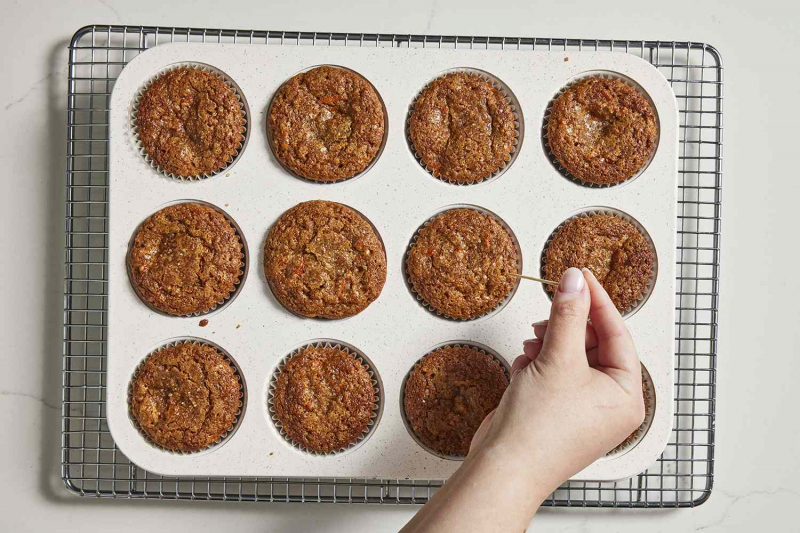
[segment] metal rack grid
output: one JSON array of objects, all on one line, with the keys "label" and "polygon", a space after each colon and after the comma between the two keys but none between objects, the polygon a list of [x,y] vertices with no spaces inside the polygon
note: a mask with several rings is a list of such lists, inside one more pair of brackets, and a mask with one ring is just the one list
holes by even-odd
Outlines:
[{"label": "metal rack grid", "polygon": [[81,496],[197,500],[420,504],[427,501],[443,481],[427,481],[311,478],[171,478],[151,474],[131,463],[116,447],[105,422],[108,234],[108,118],[110,95],[115,81],[126,64],[142,51],[167,42],[202,42],[302,46],[366,46],[578,51],[587,50],[632,53],[650,62],[666,76],[676,95],[680,114],[678,239],[675,341],[675,425],[667,447],[657,462],[639,476],[614,483],[568,482],[552,494],[543,505],[558,507],[691,507],[704,503],[711,493],[713,481],[720,239],[720,191],[722,172],[723,110],[723,69],[720,54],[708,44],[688,42],[640,41],[291,32],[93,25],[78,30],[70,43],[67,116],[68,124],[65,237],[66,271],[64,308],[61,475],[69,490]]}]

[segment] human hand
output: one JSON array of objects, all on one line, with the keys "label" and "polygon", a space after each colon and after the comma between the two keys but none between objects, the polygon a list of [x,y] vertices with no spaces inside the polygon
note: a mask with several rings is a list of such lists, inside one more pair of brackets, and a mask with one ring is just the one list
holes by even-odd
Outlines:
[{"label": "human hand", "polygon": [[619,313],[603,288],[590,271],[571,268],[565,272],[554,298],[549,321],[537,323],[534,328],[536,338],[524,342],[524,354],[517,357],[512,366],[512,381],[498,407],[486,418],[473,439],[468,459],[481,454],[512,454],[519,468],[528,470],[546,490],[541,499],[560,484],[618,445],[643,422],[645,411],[641,390],[641,366],[631,337]]}]

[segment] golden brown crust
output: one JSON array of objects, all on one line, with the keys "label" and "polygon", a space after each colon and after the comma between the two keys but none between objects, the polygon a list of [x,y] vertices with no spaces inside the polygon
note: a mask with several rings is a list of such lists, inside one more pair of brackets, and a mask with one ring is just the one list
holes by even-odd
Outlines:
[{"label": "golden brown crust", "polygon": [[517,252],[511,237],[495,219],[471,209],[455,208],[439,215],[420,230],[406,260],[406,267],[409,280],[415,292],[433,309],[449,317],[465,319],[477,317],[493,309],[504,300],[516,284],[518,271]]},{"label": "golden brown crust", "polygon": [[341,68],[322,66],[294,76],[277,91],[269,110],[268,124],[274,154],[283,165],[301,177],[315,181],[330,182],[350,178],[366,169],[376,156],[382,143],[385,125],[383,106],[375,89],[367,80],[355,73]]},{"label": "golden brown crust", "polygon": [[577,217],[567,221],[552,239],[545,252],[545,279],[560,281],[563,272],[571,267],[589,268],[608,293],[618,310],[622,312],[635,305],[643,294],[650,280],[655,259],[655,253],[645,238],[632,223],[614,215],[593,215]]},{"label": "golden brown crust", "polygon": [[498,404],[509,382],[503,367],[493,358],[471,347],[447,347],[435,351],[423,358],[410,373],[403,391],[403,404],[407,420],[420,440],[429,447],[443,454],[455,456],[466,456],[473,437],[483,420]]},{"label": "golden brown crust", "polygon": [[273,396],[273,408],[283,428],[292,439],[308,450],[325,453],[345,448],[358,440],[367,428],[375,408],[375,391],[368,371],[354,356],[342,350],[331,347],[310,347],[292,357],[278,376]]},{"label": "golden brown crust", "polygon": [[179,316],[207,311],[229,296],[235,289],[240,277],[242,264],[242,245],[234,228],[222,214],[209,206],[190,202],[168,206],[150,216],[141,226],[136,234],[130,254],[129,263],[132,283],[138,295],[146,302],[155,308],[172,315]]},{"label": "golden brown crust", "polygon": [[514,148],[515,128],[515,118],[511,106],[498,89],[479,75],[459,72],[444,76],[431,82],[423,91],[416,101],[410,118],[409,133],[416,152],[433,175],[456,183],[471,183],[488,178],[508,161]]},{"label": "golden brown crust", "polygon": [[264,257],[265,275],[277,299],[290,310],[302,316],[337,319],[355,315],[362,311],[379,296],[386,279],[386,258],[382,243],[369,221],[351,208],[338,203],[323,201],[310,201],[299,204],[285,212],[271,228],[265,242]]},{"label": "golden brown crust", "polygon": [[192,177],[210,174],[223,168],[232,160],[241,144],[245,133],[244,118],[241,104],[233,90],[217,75],[194,68],[181,68],[162,75],[146,89],[140,100],[136,117],[140,140],[146,153],[164,171],[182,177]]},{"label": "golden brown crust", "polygon": [[654,110],[648,101],[634,89],[617,79],[590,77],[577,82],[560,95],[553,104],[548,124],[548,139],[550,148],[561,165],[573,176],[586,182],[597,184],[613,184],[630,178],[644,165],[655,149],[658,135]]},{"label": "golden brown crust", "polygon": [[141,429],[153,443],[173,451],[199,451],[215,443],[233,427],[241,407],[242,387],[234,368],[226,358],[210,346],[190,343],[182,343],[175,346],[167,347],[150,355],[140,367],[131,385],[131,414]]}]

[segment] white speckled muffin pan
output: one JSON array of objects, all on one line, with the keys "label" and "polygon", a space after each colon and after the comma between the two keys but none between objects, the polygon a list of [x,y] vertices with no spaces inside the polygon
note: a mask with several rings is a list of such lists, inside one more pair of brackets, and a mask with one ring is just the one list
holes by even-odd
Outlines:
[{"label": "white speckled muffin pan", "polygon": [[[647,62],[628,54],[588,52],[518,52],[386,48],[310,47],[176,43],[159,46],[141,54],[124,69],[115,85],[110,107],[110,210],[108,293],[109,297],[107,419],[116,444],[136,465],[162,475],[445,479],[457,469],[461,462],[438,457],[418,445],[405,428],[400,410],[401,385],[410,367],[433,347],[452,341],[482,343],[510,362],[521,352],[523,340],[534,335],[530,324],[549,315],[550,301],[538,283],[524,281],[504,308],[474,321],[453,321],[427,311],[407,288],[403,273],[406,249],[417,228],[433,214],[457,203],[478,206],[498,215],[512,228],[522,249],[525,272],[537,276],[544,243],[563,220],[586,208],[611,208],[624,212],[645,227],[656,247],[658,275],[648,300],[626,321],[653,382],[656,408],[648,431],[632,446],[599,460],[573,478],[579,480],[615,480],[635,475],[651,465],[665,447],[672,424],[678,121],[676,100],[665,78]],[[313,198],[344,203],[364,214],[380,232],[387,252],[388,274],[381,296],[361,314],[344,320],[303,319],[287,311],[274,299],[263,273],[263,243],[270,226],[288,208]],[[267,145],[266,113],[273,94],[284,81],[302,70],[321,64],[345,66],[365,76],[379,92],[389,113],[386,147],[369,171],[338,184],[318,184],[299,179],[283,169]],[[126,260],[130,238],[139,224],[158,209],[177,200],[202,200],[223,209],[239,226],[249,246],[248,275],[233,302],[204,317],[169,317],[154,311],[139,300],[128,279]],[[191,181],[171,180],[152,168],[138,150],[130,123],[132,104],[141,86],[170,65],[187,62],[207,64],[225,73],[240,89],[249,117],[249,140],[233,166],[207,180]],[[217,446],[194,454],[171,454],[152,445],[137,431],[127,412],[128,383],[142,359],[159,346],[184,336],[205,339],[219,345],[237,362],[247,387],[247,402],[236,431]],[[552,164],[541,140],[544,114],[553,96],[572,80],[591,70],[619,74],[637,82],[655,104],[660,126],[660,141],[653,159],[641,175],[616,187],[587,188],[567,178]],[[513,90],[524,125],[516,157],[500,177],[478,184],[459,187],[432,177],[415,159],[404,135],[408,109],[422,87],[445,71],[464,68],[484,70]],[[315,456],[294,448],[281,435],[268,415],[268,385],[277,365],[293,348],[322,337],[350,344],[370,359],[382,385],[383,412],[365,443],[344,453]]]}]

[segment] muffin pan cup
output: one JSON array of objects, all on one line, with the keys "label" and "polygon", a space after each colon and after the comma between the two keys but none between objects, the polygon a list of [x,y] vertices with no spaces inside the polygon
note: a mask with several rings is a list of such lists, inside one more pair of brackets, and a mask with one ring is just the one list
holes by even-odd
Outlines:
[{"label": "muffin pan cup", "polygon": [[450,341],[439,344],[432,348],[416,361],[408,371],[403,379],[401,386],[400,403],[400,412],[406,429],[416,444],[429,453],[440,458],[453,461],[462,461],[467,457],[463,456],[449,455],[434,449],[425,444],[416,433],[407,417],[405,410],[405,390],[406,384],[411,373],[422,361],[427,356],[438,350],[446,348],[458,348],[463,347],[474,348],[484,355],[488,355],[500,364],[510,384],[511,376],[511,365],[501,356],[497,352],[485,345],[471,341],[464,340],[460,341]]},{"label": "muffin pan cup", "polygon": [[[318,339],[306,343],[294,349],[281,360],[275,369],[269,381],[266,404],[269,417],[274,425],[275,429],[285,441],[297,451],[317,457],[329,457],[346,453],[357,448],[366,442],[379,422],[383,412],[383,396],[382,387],[379,375],[373,364],[364,353],[348,343],[332,339]],[[293,439],[283,428],[274,409],[273,397],[279,375],[292,358],[301,352],[309,348],[320,348],[328,347],[343,351],[352,356],[366,369],[370,377],[375,395],[375,399],[370,420],[367,426],[357,440],[346,446],[330,452],[320,452],[306,448],[300,443]]]},{"label": "muffin pan cup", "polygon": [[517,256],[517,273],[523,273],[523,254],[518,239],[509,225],[496,214],[479,206],[462,204],[457,204],[442,208],[430,217],[417,229],[407,247],[403,264],[403,276],[410,293],[424,309],[438,317],[453,321],[462,322],[473,321],[492,316],[500,311],[511,301],[520,285],[521,280],[517,279],[509,293],[493,308],[479,315],[468,318],[461,318],[450,316],[436,309],[423,298],[415,289],[411,283],[406,261],[416,243],[421,231],[439,216],[453,209],[468,209],[490,217],[500,225],[510,237],[514,245]]},{"label": "muffin pan cup", "polygon": [[[149,445],[161,452],[173,455],[184,456],[194,456],[205,453],[217,448],[223,444],[235,433],[244,414],[247,402],[247,387],[239,367],[236,362],[227,351],[212,342],[197,337],[188,337],[183,339],[175,339],[166,342],[146,355],[137,366],[130,378],[127,390],[127,399],[129,418],[130,422]],[[132,407],[133,384],[141,368],[149,357],[165,349],[187,343],[208,346],[224,357],[234,370],[241,387],[240,396],[240,406],[235,416],[235,420],[231,427],[225,432],[213,443],[200,450],[192,451],[173,450],[154,442],[144,431],[129,409]]]},{"label": "muffin pan cup", "polygon": [[[498,78],[486,71],[467,67],[458,67],[440,73],[425,84],[415,96],[409,107],[404,128],[409,149],[420,166],[433,177],[451,185],[464,186],[477,185],[487,183],[498,178],[513,164],[520,150],[524,136],[525,123],[522,114],[521,107],[511,88]],[[508,158],[501,167],[489,175],[472,182],[459,182],[451,180],[439,175],[428,167],[416,150],[410,134],[410,128],[411,118],[417,101],[430,84],[439,79],[460,72],[476,75],[488,82],[501,93],[511,107],[515,120],[515,131],[514,146]]]},{"label": "muffin pan cup", "polygon": [[[623,211],[645,227],[657,251],[658,277],[646,302],[625,318],[659,399],[648,430],[624,452],[600,459],[572,478],[583,481],[612,480],[636,475],[653,464],[665,448],[673,421],[676,279],[678,115],[674,94],[665,78],[648,63],[632,55],[597,52],[466,50],[366,47],[292,47],[214,43],[177,43],[154,46],[129,62],[116,81],[109,105],[109,199],[107,287],[108,293],[106,414],[115,443],[130,460],[149,472],[169,476],[286,477],[438,480],[450,477],[461,462],[439,457],[421,448],[407,430],[400,407],[403,379],[421,355],[448,338],[489,347],[510,363],[522,350],[523,341],[532,336],[531,324],[548,316],[552,303],[539,284],[522,280],[508,299],[476,320],[455,320],[435,315],[409,289],[405,272],[408,247],[421,225],[438,213],[454,207],[478,208],[498,219],[516,237],[522,274],[538,275],[543,247],[554,228],[570,217],[599,205]],[[345,319],[309,319],[289,313],[275,298],[263,273],[263,239],[280,215],[298,203],[315,199],[341,203],[358,211],[377,228],[386,252],[387,276],[380,296],[359,314]],[[267,140],[266,115],[275,91],[297,72],[320,65],[342,66],[360,74],[374,86],[386,106],[388,129],[385,146],[366,177],[330,184],[305,181],[286,171],[273,156]],[[249,279],[235,292],[235,302],[202,317],[167,317],[143,305],[129,282],[126,262],[130,238],[138,225],[161,206],[188,199],[211,204],[229,213],[249,245],[259,244],[243,269]],[[165,179],[154,171],[133,142],[130,107],[142,87],[164,69],[185,64],[213,65],[235,80],[251,112],[248,146],[222,176],[196,181]],[[202,337],[229,351],[236,359],[252,400],[234,432],[222,445],[188,455],[166,453],[151,445],[129,421],[127,394],[130,378],[143,357],[168,339]],[[615,72],[636,81],[655,103],[661,129],[658,149],[644,174],[620,187],[596,188],[578,186],[559,173],[530,134],[539,128],[552,97],[572,79],[596,71]],[[514,160],[499,177],[474,186],[455,187],[423,171],[409,147],[405,130],[410,104],[425,85],[443,73],[466,69],[490,73],[512,90],[527,139],[518,144]],[[268,402],[270,383],[277,367],[293,348],[315,340],[338,339],[361,349],[380,375],[382,412],[363,441],[333,455],[307,453],[287,442],[273,423]]]},{"label": "muffin pan cup", "polygon": [[[629,318],[641,308],[647,301],[652,293],[656,283],[658,275],[658,264],[657,251],[652,239],[646,229],[634,218],[621,210],[607,207],[595,207],[591,208],[586,208],[575,214],[567,218],[561,223],[553,231],[548,238],[542,250],[540,258],[540,275],[543,279],[547,279],[545,270],[546,258],[546,251],[553,239],[568,221],[578,218],[596,215],[611,215],[622,219],[631,223],[641,233],[656,256],[651,271],[650,277],[644,290],[634,305],[630,306],[621,312],[623,318]],[[549,291],[546,285],[542,284],[542,289],[550,300],[553,298],[553,292]]]},{"label": "muffin pan cup", "polygon": [[[635,81],[630,77],[611,71],[596,70],[596,71],[584,72],[568,81],[552,98],[548,104],[543,117],[541,131],[541,139],[543,148],[554,168],[566,178],[582,186],[593,188],[607,188],[619,186],[628,183],[642,175],[647,169],[658,150],[661,129],[659,120],[658,109],[648,93]],[[549,121],[552,107],[558,97],[565,93],[571,86],[580,81],[592,77],[619,80],[639,93],[652,107],[655,117],[657,132],[654,148],[648,158],[632,176],[614,183],[600,184],[583,180],[571,174],[560,162],[550,148],[548,135]]]},{"label": "muffin pan cup", "polygon": [[[154,171],[168,178],[184,181],[196,181],[210,178],[229,171],[239,158],[246,147],[250,131],[249,108],[240,88],[229,76],[222,71],[208,64],[193,62],[180,62],[168,66],[160,71],[145,82],[136,93],[130,105],[130,120],[131,138],[136,148],[144,159]],[[239,101],[244,122],[241,140],[230,160],[222,167],[210,173],[191,176],[180,176],[162,169],[147,153],[140,139],[137,117],[140,100],[145,92],[157,79],[166,74],[184,68],[190,68],[212,73],[225,82],[233,91]]]},{"label": "muffin pan cup", "polygon": [[[129,280],[132,288],[139,298],[141,303],[153,311],[167,317],[182,317],[193,318],[206,316],[217,312],[233,302],[245,283],[249,269],[249,252],[247,243],[243,233],[237,222],[227,213],[218,207],[208,202],[197,200],[179,200],[160,206],[149,215],[137,226],[130,239],[126,260],[126,264]],[[207,309],[184,315],[173,315],[157,308],[143,298],[133,281],[133,274],[130,268],[130,257],[136,237],[141,227],[150,216],[165,208],[183,203],[195,203],[207,206],[222,214],[234,229],[242,247],[242,251],[240,256],[241,262],[237,279],[234,283],[234,288],[229,294]]]}]

